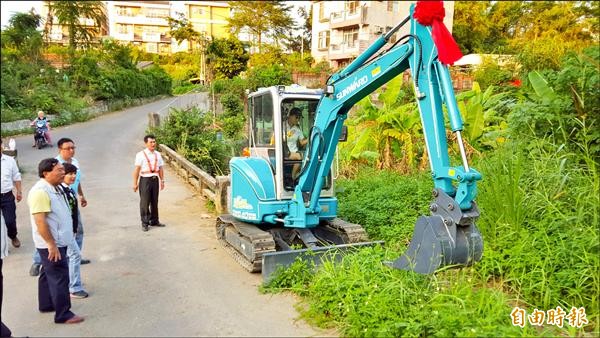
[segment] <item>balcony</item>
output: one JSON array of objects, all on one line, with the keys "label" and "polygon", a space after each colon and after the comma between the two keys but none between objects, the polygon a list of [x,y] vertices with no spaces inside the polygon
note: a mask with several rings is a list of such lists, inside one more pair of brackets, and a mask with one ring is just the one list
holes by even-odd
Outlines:
[{"label": "balcony", "polygon": [[141,33],[143,34],[133,34],[133,38],[132,41],[147,42],[167,43],[171,44],[171,38],[165,34],[146,32]]},{"label": "balcony", "polygon": [[122,24],[128,24],[149,25],[168,26],[168,22],[166,18],[160,17],[148,17],[143,15],[129,16],[120,15],[116,15],[114,21],[114,22]]},{"label": "balcony", "polygon": [[360,7],[355,10],[351,11],[345,11],[335,12],[331,14],[329,27],[332,29],[345,27],[358,26],[367,23],[367,7]]},{"label": "balcony", "polygon": [[134,41],[134,34],[132,30],[131,32],[127,33],[114,33],[114,38],[118,40],[127,41]]},{"label": "balcony", "polygon": [[157,32],[143,32],[141,37],[143,41],[148,42],[160,42],[161,38],[161,34]]},{"label": "balcony", "polygon": [[338,44],[330,44],[329,57],[332,60],[352,58],[357,56],[360,52],[360,41],[356,40],[354,41],[343,42]]}]

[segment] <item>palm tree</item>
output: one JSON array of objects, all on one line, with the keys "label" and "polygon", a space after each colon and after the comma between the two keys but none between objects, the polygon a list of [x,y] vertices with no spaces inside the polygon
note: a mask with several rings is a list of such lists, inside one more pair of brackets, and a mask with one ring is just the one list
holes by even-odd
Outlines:
[{"label": "palm tree", "polygon": [[[75,51],[79,45],[88,46],[94,36],[100,33],[100,29],[107,19],[104,9],[104,5],[102,1],[48,1],[49,13],[53,13],[58,20],[58,24],[63,25],[68,27],[69,35],[69,50],[72,57]],[[94,21],[94,26],[87,25],[82,21],[86,19]],[[52,14],[48,16],[52,19]]]}]

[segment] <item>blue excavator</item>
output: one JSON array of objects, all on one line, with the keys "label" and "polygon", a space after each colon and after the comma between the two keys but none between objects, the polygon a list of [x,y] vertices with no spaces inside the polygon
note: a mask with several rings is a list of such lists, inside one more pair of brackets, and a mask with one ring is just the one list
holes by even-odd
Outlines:
[{"label": "blue excavator", "polygon": [[[324,89],[308,89],[297,85],[260,88],[249,96],[249,151],[246,156],[232,158],[230,162],[231,183],[229,213],[219,216],[216,223],[217,238],[234,259],[251,272],[261,271],[266,280],[278,267],[290,265],[300,254],[318,259],[322,253],[368,245],[372,245],[363,227],[337,218],[337,200],[334,193],[334,174],[332,169],[338,143],[345,140],[347,130],[344,123],[350,110],[358,101],[410,68],[430,163],[434,187],[429,216],[420,216],[416,223],[412,239],[405,253],[394,261],[386,263],[391,267],[429,274],[442,267],[470,265],[482,259],[483,239],[475,223],[480,215],[475,199],[477,193],[476,182],[481,179],[481,174],[469,166],[461,136],[463,125],[448,69],[440,60],[432,27],[415,20],[415,7],[413,3],[409,16],[374,42],[369,48],[343,69],[330,76]],[[444,104],[446,108],[449,127],[456,136],[463,165],[451,166],[448,150]],[[391,42],[394,35],[406,22],[410,22],[410,33]]]}]

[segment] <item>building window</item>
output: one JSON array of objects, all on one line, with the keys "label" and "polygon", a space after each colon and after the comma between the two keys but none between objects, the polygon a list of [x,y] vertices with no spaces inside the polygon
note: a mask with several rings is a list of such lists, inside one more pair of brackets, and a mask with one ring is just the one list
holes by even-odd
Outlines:
[{"label": "building window", "polygon": [[330,43],[330,31],[323,31],[318,33],[318,49],[326,49],[329,47]]},{"label": "building window", "polygon": [[358,40],[358,29],[354,29],[350,30],[344,31],[343,36],[343,43],[349,47],[355,47]]},{"label": "building window", "polygon": [[117,24],[117,27],[116,27],[119,34],[128,34],[129,32],[129,25],[123,24]]},{"label": "building window", "polygon": [[146,52],[151,53],[158,53],[158,44],[156,43],[146,43]]},{"label": "building window", "polygon": [[351,15],[356,13],[359,7],[359,1],[348,1],[345,3],[346,11]]},{"label": "building window", "polygon": [[199,17],[204,15],[204,9],[201,7],[196,6],[192,6],[191,9],[191,13],[192,17]]},{"label": "building window", "polygon": [[145,12],[145,16],[151,18],[165,18],[169,16],[169,11],[164,9],[156,8],[147,8]]},{"label": "building window", "polygon": [[323,2],[319,3],[317,3],[317,6],[319,6],[319,22],[325,22],[329,21],[329,16],[326,16],[325,9],[325,3]]},{"label": "building window", "polygon": [[121,16],[127,16],[131,17],[135,15],[132,7],[116,6],[116,10],[118,15]]},{"label": "building window", "polygon": [[396,13],[400,11],[400,5],[399,1],[387,1],[387,11],[392,12],[396,12]]}]

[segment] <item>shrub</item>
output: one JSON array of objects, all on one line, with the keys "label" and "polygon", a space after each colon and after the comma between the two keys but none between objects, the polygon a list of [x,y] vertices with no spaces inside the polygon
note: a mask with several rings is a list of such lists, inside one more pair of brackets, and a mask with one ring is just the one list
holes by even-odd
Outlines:
[{"label": "shrub", "polygon": [[340,217],[351,222],[363,225],[372,239],[381,239],[391,243],[405,242],[411,235],[418,216],[429,213],[428,209],[433,185],[427,174],[415,177],[406,177],[390,171],[376,171],[372,169],[364,169],[354,180],[338,180],[338,188],[342,191],[337,194],[339,201],[338,212]]},{"label": "shrub", "polygon": [[248,85],[251,91],[253,91],[260,87],[267,87],[277,85],[288,85],[292,84],[291,72],[287,69],[282,66],[275,64],[268,66],[264,65],[255,67],[247,72]]},{"label": "shrub", "polygon": [[193,108],[188,110],[171,109],[169,116],[163,122],[160,127],[149,131],[156,135],[158,142],[168,146],[193,163],[213,176],[226,174],[228,171],[228,150],[225,144],[221,142],[217,142],[216,130],[213,126],[212,116]]}]

